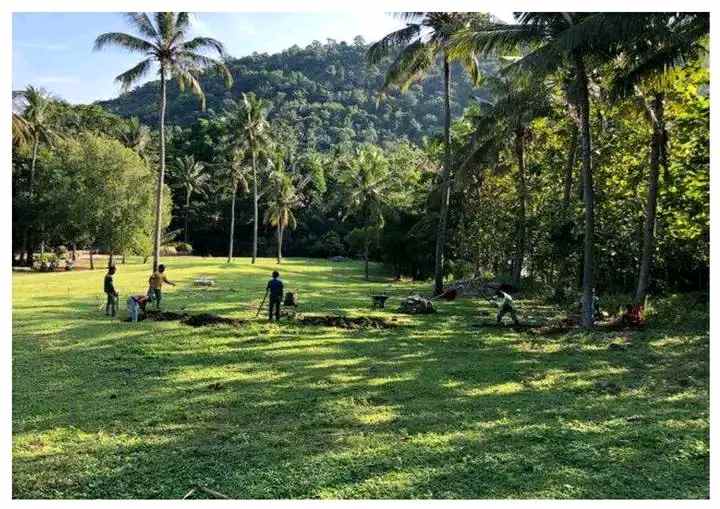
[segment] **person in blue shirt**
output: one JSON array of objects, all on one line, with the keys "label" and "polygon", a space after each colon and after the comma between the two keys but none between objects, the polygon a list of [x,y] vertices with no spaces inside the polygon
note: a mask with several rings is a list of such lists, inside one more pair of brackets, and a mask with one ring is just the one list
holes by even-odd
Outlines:
[{"label": "person in blue shirt", "polygon": [[275,313],[276,321],[279,321],[280,315],[280,306],[283,296],[284,287],[282,282],[279,278],[279,274],[277,271],[273,271],[272,278],[268,283],[266,288],[266,292],[269,292],[270,299],[269,300],[269,320],[273,321],[273,313]]}]

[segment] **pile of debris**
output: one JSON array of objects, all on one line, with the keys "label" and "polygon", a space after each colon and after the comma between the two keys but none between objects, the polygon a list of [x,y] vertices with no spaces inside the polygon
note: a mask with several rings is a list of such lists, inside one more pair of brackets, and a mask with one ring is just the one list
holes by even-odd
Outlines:
[{"label": "pile of debris", "polygon": [[454,291],[459,295],[470,297],[477,297],[479,296],[487,298],[495,293],[497,289],[509,293],[515,293],[515,288],[511,285],[504,283],[483,280],[480,276],[467,279],[458,280],[446,286],[445,292]]},{"label": "pile of debris", "polygon": [[430,314],[435,312],[431,300],[418,295],[411,295],[401,302],[398,310],[403,313],[410,314]]},{"label": "pile of debris", "polygon": [[146,310],[145,315],[149,318],[155,321],[174,321],[186,319],[188,315],[185,313],[177,313],[169,311],[150,310]]},{"label": "pile of debris", "polygon": [[379,329],[387,329],[397,326],[388,322],[381,318],[369,317],[349,317],[333,315],[327,316],[304,316],[297,319],[297,323],[304,325],[316,325],[341,328],[346,329],[366,329],[370,328]]},{"label": "pile of debris", "polygon": [[195,327],[213,325],[229,325],[238,327],[245,324],[245,320],[220,316],[208,313],[203,313],[199,314],[187,316],[182,320],[184,324]]},{"label": "pile of debris", "polygon": [[198,287],[211,287],[215,286],[215,281],[212,279],[205,276],[201,276],[193,281],[193,286]]}]

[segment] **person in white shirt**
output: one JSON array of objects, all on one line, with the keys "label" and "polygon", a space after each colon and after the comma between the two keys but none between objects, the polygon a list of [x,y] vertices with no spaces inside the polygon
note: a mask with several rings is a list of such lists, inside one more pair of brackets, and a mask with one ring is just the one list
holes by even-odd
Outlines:
[{"label": "person in white shirt", "polygon": [[502,318],[506,313],[510,314],[515,325],[518,325],[519,323],[513,303],[512,297],[499,289],[495,291],[495,301],[498,307],[497,320],[497,324],[502,324]]}]

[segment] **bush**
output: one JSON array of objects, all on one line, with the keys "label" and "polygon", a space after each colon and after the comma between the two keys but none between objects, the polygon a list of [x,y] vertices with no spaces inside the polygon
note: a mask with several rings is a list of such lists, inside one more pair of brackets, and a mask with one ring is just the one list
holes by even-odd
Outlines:
[{"label": "bush", "polygon": [[319,238],[312,246],[311,251],[313,255],[319,257],[340,256],[345,255],[346,251],[345,245],[337,232],[333,231],[329,231]]},{"label": "bush", "polygon": [[177,256],[178,252],[175,246],[173,245],[165,245],[160,247],[160,255],[163,256]]},{"label": "bush", "polygon": [[66,246],[64,245],[60,245],[56,247],[55,252],[58,258],[63,259],[67,257],[68,250]]},{"label": "bush", "polygon": [[175,245],[175,248],[178,254],[187,255],[193,254],[192,253],[193,249],[191,245],[191,244],[184,242],[180,242]]},{"label": "bush", "polygon": [[58,256],[53,253],[46,253],[36,258],[33,262],[33,270],[40,272],[52,272],[58,269],[59,264],[59,260]]}]

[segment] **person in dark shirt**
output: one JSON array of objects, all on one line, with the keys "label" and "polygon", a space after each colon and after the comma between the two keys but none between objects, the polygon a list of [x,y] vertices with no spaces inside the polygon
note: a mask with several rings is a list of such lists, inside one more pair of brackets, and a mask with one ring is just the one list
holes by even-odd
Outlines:
[{"label": "person in dark shirt", "polygon": [[104,280],[104,291],[107,295],[107,299],[105,309],[106,315],[109,316],[115,317],[117,311],[118,293],[114,287],[113,276],[116,271],[116,266],[110,266]]},{"label": "person in dark shirt", "polygon": [[269,320],[272,321],[273,317],[273,312],[275,312],[276,321],[279,321],[280,315],[280,306],[283,296],[283,291],[284,287],[282,282],[279,278],[279,274],[277,271],[273,271],[272,278],[268,283],[266,288],[266,292],[269,292],[270,299],[269,300]]}]

